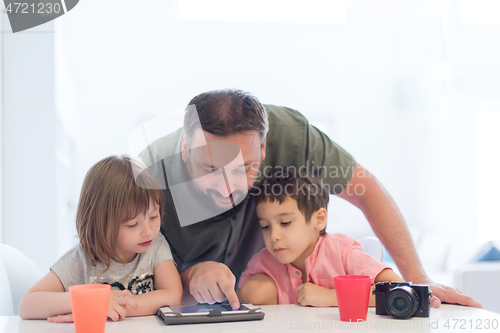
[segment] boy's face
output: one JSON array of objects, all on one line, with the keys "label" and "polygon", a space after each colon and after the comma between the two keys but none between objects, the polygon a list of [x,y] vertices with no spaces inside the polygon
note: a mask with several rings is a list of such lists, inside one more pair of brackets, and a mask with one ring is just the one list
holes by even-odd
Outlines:
[{"label": "boy's face", "polygon": [[310,221],[306,223],[305,216],[299,211],[296,199],[288,198],[281,204],[274,202],[263,202],[258,204],[256,210],[262,230],[265,243],[267,248],[279,262],[284,264],[290,263],[296,267],[302,266],[306,258],[313,252],[321,231],[326,226],[326,211],[322,208],[314,213]]}]

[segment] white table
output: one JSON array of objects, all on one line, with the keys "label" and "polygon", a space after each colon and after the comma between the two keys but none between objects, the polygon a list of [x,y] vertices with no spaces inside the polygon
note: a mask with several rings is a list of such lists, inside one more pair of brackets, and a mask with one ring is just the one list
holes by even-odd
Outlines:
[{"label": "white table", "polygon": [[[397,320],[387,316],[375,316],[375,308],[369,308],[367,321],[363,323],[347,323],[340,321],[337,308],[316,308],[291,305],[261,306],[266,315],[263,321],[256,321],[229,323],[166,326],[155,316],[130,318],[117,322],[106,322],[106,333],[134,333],[145,332],[149,333],[170,332],[208,332],[212,333],[235,332],[239,333],[248,332],[270,332],[274,333],[289,332],[297,333],[306,332],[390,332],[405,332],[403,333],[436,331],[443,332],[500,332],[500,315],[480,309],[445,304],[438,309],[431,309],[431,314],[429,318],[411,318],[407,320]],[[0,320],[0,333],[36,333],[40,332],[55,333],[62,332],[69,333],[74,332],[74,325],[70,323],[64,324],[56,324],[41,320],[22,320],[16,316],[2,316]]]}]

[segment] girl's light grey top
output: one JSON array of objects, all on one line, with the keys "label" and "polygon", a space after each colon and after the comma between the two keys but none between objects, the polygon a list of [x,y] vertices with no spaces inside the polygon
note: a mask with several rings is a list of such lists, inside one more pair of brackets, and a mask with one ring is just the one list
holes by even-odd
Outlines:
[{"label": "girl's light grey top", "polygon": [[103,272],[106,268],[103,263],[99,263],[95,266],[90,265],[86,260],[83,252],[78,244],[61,257],[50,269],[60,278],[66,292],[68,287],[72,285],[96,283],[104,283],[112,285],[112,289],[123,290],[127,289],[131,291],[133,295],[140,294],[154,290],[154,282],[153,275],[155,267],[162,262],[166,260],[172,260],[172,255],[168,244],[161,232],[154,240],[146,252],[138,254],[131,263],[123,264],[111,260],[111,265],[107,271]]}]

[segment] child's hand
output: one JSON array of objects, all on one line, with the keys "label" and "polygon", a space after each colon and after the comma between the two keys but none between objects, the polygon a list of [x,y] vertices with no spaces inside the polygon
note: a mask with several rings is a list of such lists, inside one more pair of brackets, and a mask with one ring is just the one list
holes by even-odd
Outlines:
[{"label": "child's hand", "polygon": [[[133,298],[132,294],[127,290],[120,291],[118,290],[111,290],[110,298],[107,316],[113,321],[126,318],[127,314],[126,309],[126,305],[131,306],[135,311],[137,308],[137,304]],[[64,323],[73,322],[73,317],[71,313],[70,314],[53,316],[47,318],[47,322],[60,323]]]},{"label": "child's hand", "polygon": [[127,314],[126,305],[132,306],[132,309],[136,310],[138,306],[132,295],[130,291],[126,290],[111,290],[107,316],[113,321],[117,321],[117,320],[126,318]]},{"label": "child's hand", "polygon": [[70,314],[53,316],[52,317],[48,317],[47,320],[48,322],[57,323],[64,323],[73,322],[73,317],[71,313]]},{"label": "child's hand", "polygon": [[322,307],[337,306],[336,297],[336,293],[334,289],[325,288],[308,282],[301,285],[296,288],[296,298],[300,305],[305,306],[313,306]]}]

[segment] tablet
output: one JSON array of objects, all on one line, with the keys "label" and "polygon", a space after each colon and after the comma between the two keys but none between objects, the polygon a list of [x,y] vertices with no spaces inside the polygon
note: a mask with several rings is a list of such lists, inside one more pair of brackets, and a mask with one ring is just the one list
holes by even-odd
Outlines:
[{"label": "tablet", "polygon": [[212,305],[206,304],[191,306],[166,306],[159,309],[157,314],[167,325],[186,324],[222,322],[238,321],[261,320],[264,318],[264,314],[260,308],[249,303],[242,303],[239,309],[235,310],[232,310],[230,304],[214,304]]}]

